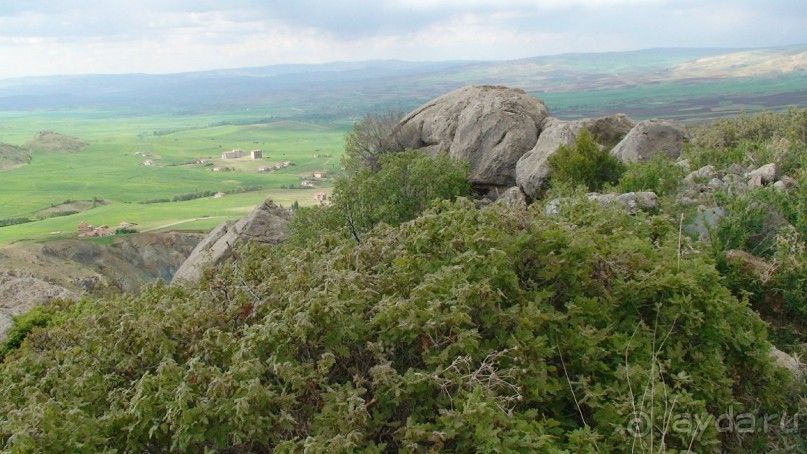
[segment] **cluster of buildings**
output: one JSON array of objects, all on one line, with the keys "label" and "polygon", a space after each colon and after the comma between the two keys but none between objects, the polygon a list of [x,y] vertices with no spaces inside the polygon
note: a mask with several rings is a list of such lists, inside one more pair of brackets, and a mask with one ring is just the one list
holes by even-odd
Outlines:
[{"label": "cluster of buildings", "polygon": [[292,161],[283,161],[283,162],[276,164],[272,166],[262,166],[258,168],[258,172],[271,172],[292,166],[293,165],[294,165]]},{"label": "cluster of buildings", "polygon": [[262,159],[263,155],[261,150],[253,150],[248,153],[243,150],[239,149],[235,149],[222,153],[221,158],[224,160],[241,158],[249,155],[251,159]]},{"label": "cluster of buildings", "polygon": [[100,226],[93,226],[83,221],[77,226],[78,234],[78,238],[86,238],[108,236],[115,235],[119,229],[131,229],[137,224],[126,222],[121,222],[118,227],[112,228],[106,225]]}]

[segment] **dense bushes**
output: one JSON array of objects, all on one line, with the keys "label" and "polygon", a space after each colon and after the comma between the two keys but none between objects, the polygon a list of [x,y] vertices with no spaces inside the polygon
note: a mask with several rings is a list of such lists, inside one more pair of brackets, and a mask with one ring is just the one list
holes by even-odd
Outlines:
[{"label": "dense bushes", "polygon": [[[676,225],[663,217],[635,217],[583,202],[568,209],[564,217],[547,217],[539,207],[523,212],[495,206],[479,210],[465,200],[443,204],[398,227],[382,225],[365,234],[361,243],[329,233],[304,248],[290,243],[274,248],[246,247],[218,273],[208,273],[199,290],[155,285],[136,297],[99,303],[92,313],[76,316],[43,332],[34,332],[0,369],[0,438],[9,450],[172,451],[290,452],[411,451],[620,451],[630,445],[700,452],[755,442],[756,435],[719,434],[713,424],[697,434],[671,425],[672,420],[783,409],[787,379],[771,367],[763,322],[723,287],[707,256],[679,249]],[[647,433],[636,440],[631,434],[634,413],[653,422]]]},{"label": "dense bushes", "polygon": [[687,156],[692,162],[694,169],[706,165],[712,165],[719,169],[723,169],[733,164],[755,167],[771,162],[775,163],[781,174],[792,174],[800,168],[807,168],[807,109],[791,109],[784,113],[766,113],[750,116],[745,115],[735,118],[719,120],[709,125],[697,129],[689,148]]},{"label": "dense bushes", "polygon": [[619,192],[651,191],[660,196],[672,195],[677,192],[684,174],[683,168],[664,155],[659,155],[648,161],[643,161],[632,163],[626,168],[619,181]]},{"label": "dense bushes", "polygon": [[585,127],[580,133],[574,147],[561,146],[557,151],[549,157],[548,163],[552,170],[552,178],[553,184],[570,185],[582,185],[591,191],[599,191],[607,184],[613,185],[617,183],[624,168],[623,164],[606,150],[600,150],[592,134]]},{"label": "dense bushes", "polygon": [[[25,330],[0,367],[0,445],[11,451],[338,452],[586,452],[659,451],[700,452],[806,449],[789,416],[804,408],[793,376],[772,365],[766,325],[756,313],[805,321],[807,189],[803,142],[793,141],[785,155],[798,186],[788,194],[771,189],[702,192],[694,202],[721,205],[728,213],[710,232],[711,244],[691,241],[682,235],[679,211],[628,214],[586,199],[579,188],[568,192],[577,195],[550,217],[540,202],[525,210],[495,205],[478,209],[469,200],[433,201],[467,194],[466,169],[445,157],[433,160],[414,152],[378,155],[377,167],[361,165],[337,181],[331,207],[296,210],[290,242],[271,248],[248,244],[220,269],[207,271],[198,289],[153,285],[137,296],[70,307],[46,328]],[[621,169],[608,162],[586,134],[557,161],[555,189],[584,181],[589,190],[615,183]],[[666,160],[629,166],[619,183],[621,190],[654,190],[672,195],[678,190],[679,168]],[[777,271],[769,279],[754,281],[725,255],[732,248],[746,249]],[[709,163],[727,162],[748,141],[728,139],[689,158]],[[739,426],[743,414],[757,419],[750,433]],[[799,331],[788,341],[805,342]]]},{"label": "dense bushes", "polygon": [[304,242],[317,238],[325,232],[341,232],[359,241],[362,235],[381,222],[394,226],[413,219],[435,200],[450,199],[471,193],[467,178],[467,165],[443,156],[432,158],[420,152],[409,151],[378,156],[378,171],[368,167],[357,169],[348,176],[337,179],[329,207],[302,208],[297,210],[290,227],[296,242]]},{"label": "dense bushes", "polygon": [[[777,177],[788,176],[796,183],[784,190],[778,190],[769,186],[743,190],[715,190],[701,195],[699,202],[708,205],[719,206],[725,214],[709,233],[712,251],[727,285],[735,295],[745,295],[772,326],[774,339],[781,348],[798,353],[805,353],[804,346],[807,341],[807,238],[807,109],[792,109],[782,114],[769,113],[723,120],[698,130],[686,155],[695,168],[705,165],[741,173],[768,163],[775,163]],[[726,253],[732,250],[742,250],[760,259],[754,266],[765,268],[765,273],[753,272],[751,264],[727,260]]]},{"label": "dense bushes", "polygon": [[12,327],[8,332],[5,340],[0,345],[0,362],[8,354],[20,347],[23,341],[34,328],[47,326],[51,320],[53,315],[48,309],[40,306],[33,309],[25,314],[14,317]]}]

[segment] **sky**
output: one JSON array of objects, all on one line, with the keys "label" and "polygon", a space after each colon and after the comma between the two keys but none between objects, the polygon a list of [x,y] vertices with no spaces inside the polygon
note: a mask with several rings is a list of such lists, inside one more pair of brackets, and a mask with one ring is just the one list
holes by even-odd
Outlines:
[{"label": "sky", "polygon": [[417,61],[462,60],[504,60],[565,53],[619,51],[663,47],[747,48],[807,44],[807,1],[801,0],[404,0],[275,1],[271,0],[0,0],[0,78],[61,74],[164,73],[296,63],[390,59]]}]

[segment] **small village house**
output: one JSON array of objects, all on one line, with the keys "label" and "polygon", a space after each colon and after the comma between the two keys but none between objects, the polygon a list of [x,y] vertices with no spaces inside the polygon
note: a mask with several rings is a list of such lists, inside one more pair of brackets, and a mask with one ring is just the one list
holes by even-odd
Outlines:
[{"label": "small village house", "polygon": [[152,160],[147,160],[143,162],[144,167],[145,166],[155,166],[155,162]]},{"label": "small village house", "polygon": [[263,157],[262,152],[261,150],[252,150],[250,153],[251,159],[260,159]]},{"label": "small village house", "polygon": [[324,203],[327,199],[327,194],[323,192],[322,192],[314,195],[314,200],[319,201],[317,202]]},{"label": "small village house", "polygon": [[227,194],[224,192],[217,192],[214,196],[214,198],[221,198],[225,196]]},{"label": "small village house", "polygon": [[234,150],[227,151],[223,153],[222,153],[221,157],[223,160],[232,159],[236,159],[245,156],[245,152],[243,150],[239,149],[232,149]]},{"label": "small village house", "polygon": [[328,174],[328,172],[326,171],[318,171],[313,173],[314,178],[319,179],[326,178]]}]

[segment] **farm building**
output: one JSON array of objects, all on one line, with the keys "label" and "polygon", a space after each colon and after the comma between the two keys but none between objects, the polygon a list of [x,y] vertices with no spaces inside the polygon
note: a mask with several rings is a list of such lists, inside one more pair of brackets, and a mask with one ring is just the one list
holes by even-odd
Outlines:
[{"label": "farm building", "polygon": [[236,159],[245,156],[245,152],[243,150],[239,149],[232,149],[234,150],[227,151],[223,153],[222,153],[221,157],[223,160],[232,159]]},{"label": "farm building", "polygon": [[224,192],[217,192],[216,194],[215,192],[214,198],[221,198],[225,196],[227,194]]},{"label": "farm building", "polygon": [[155,166],[155,162],[152,160],[147,160],[143,162],[144,167],[145,166]]},{"label": "farm building", "polygon": [[252,150],[250,153],[251,158],[254,159],[260,159],[263,157],[262,152],[261,150]]},{"label": "farm building", "polygon": [[301,183],[301,187],[304,187],[311,188],[315,187],[314,183],[310,181],[304,181]]},{"label": "farm building", "polygon": [[327,194],[323,192],[322,193],[318,193],[314,195],[314,200],[319,201],[317,202],[324,203],[327,199]]},{"label": "farm building", "polygon": [[319,171],[313,173],[314,178],[319,179],[326,178],[328,174],[328,171]]}]

